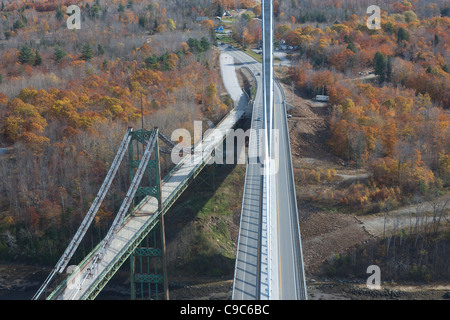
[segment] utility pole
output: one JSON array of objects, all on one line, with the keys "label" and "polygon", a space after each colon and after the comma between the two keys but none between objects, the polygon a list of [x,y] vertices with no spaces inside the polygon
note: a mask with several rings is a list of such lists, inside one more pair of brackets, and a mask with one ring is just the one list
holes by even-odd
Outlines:
[{"label": "utility pole", "polygon": [[291,82],[291,101],[293,107],[294,105],[294,82]]},{"label": "utility pole", "polygon": [[142,91],[141,94],[141,129],[144,129],[144,119],[143,106],[143,102]]}]

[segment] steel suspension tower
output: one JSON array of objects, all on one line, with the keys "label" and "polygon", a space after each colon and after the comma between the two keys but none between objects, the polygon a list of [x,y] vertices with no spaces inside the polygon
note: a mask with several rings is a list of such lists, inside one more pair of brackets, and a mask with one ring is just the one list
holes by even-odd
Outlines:
[{"label": "steel suspension tower", "polygon": [[[168,282],[167,275],[165,233],[164,220],[164,214],[160,214],[157,224],[143,240],[139,246],[134,250],[130,257],[130,270],[131,300],[137,299],[139,293],[140,299],[159,299],[161,295],[165,300],[169,300]],[[158,211],[162,213],[163,205],[161,187],[161,171],[159,142],[157,138],[153,155],[148,160],[146,172],[138,189],[134,197],[134,203],[139,203],[147,197],[154,197],[158,202]],[[129,176],[132,181],[136,170],[140,164],[142,151],[153,134],[159,135],[159,130],[156,126],[154,130],[150,131],[143,129],[132,132],[129,147]]]}]

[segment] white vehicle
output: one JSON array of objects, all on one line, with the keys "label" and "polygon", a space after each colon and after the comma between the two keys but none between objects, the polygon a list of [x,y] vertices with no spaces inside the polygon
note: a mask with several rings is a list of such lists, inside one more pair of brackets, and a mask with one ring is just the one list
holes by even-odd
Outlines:
[{"label": "white vehicle", "polygon": [[317,101],[324,102],[328,102],[329,100],[329,96],[325,95],[316,95],[315,100]]}]

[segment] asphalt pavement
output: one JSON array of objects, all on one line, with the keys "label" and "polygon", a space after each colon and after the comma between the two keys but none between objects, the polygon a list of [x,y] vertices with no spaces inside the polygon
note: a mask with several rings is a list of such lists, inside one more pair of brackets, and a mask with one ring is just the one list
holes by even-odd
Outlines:
[{"label": "asphalt pavement", "polygon": [[[274,132],[278,130],[278,139],[275,144],[277,148],[274,156],[278,170],[275,176],[274,200],[268,203],[276,208],[271,219],[272,223],[267,228],[267,221],[260,213],[260,207],[266,205],[264,194],[261,190],[261,164],[248,164],[247,168],[237,254],[235,277],[233,288],[233,299],[262,299],[266,297],[272,299],[285,299],[289,300],[306,299],[306,289],[302,259],[301,242],[294,182],[293,179],[291,155],[283,91],[277,83],[274,87]],[[257,81],[257,89],[252,119],[252,128],[257,129],[262,127],[264,116],[262,93],[262,65],[252,58],[237,49],[221,47],[242,66],[246,66],[254,74]],[[249,154],[249,160],[254,159],[255,153],[261,152],[256,144],[257,138],[250,137]],[[271,278],[265,282],[270,283],[270,295],[263,282],[269,273]]]}]

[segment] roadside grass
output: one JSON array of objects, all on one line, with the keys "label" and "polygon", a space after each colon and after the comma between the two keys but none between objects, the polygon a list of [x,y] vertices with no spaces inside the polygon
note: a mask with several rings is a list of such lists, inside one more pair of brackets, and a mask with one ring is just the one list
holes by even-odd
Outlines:
[{"label": "roadside grass", "polygon": [[[186,244],[177,251],[178,262],[171,268],[178,268],[177,272],[206,276],[230,276],[234,269],[236,242],[236,226],[233,216],[236,211],[240,212],[245,174],[245,165],[225,166],[216,168],[216,191],[201,179],[206,179],[209,184],[212,178],[205,175],[197,179],[185,192],[171,211],[170,216],[167,220],[174,220],[170,233],[177,232],[180,236],[185,235],[185,239],[180,239]],[[171,238],[177,236],[172,233]]]},{"label": "roadside grass", "polygon": [[244,48],[243,46],[230,36],[224,36],[222,37],[218,37],[216,38],[218,42],[223,42],[224,44],[231,45],[235,48],[242,51],[247,54],[249,55],[257,61],[261,63],[262,63],[262,55],[255,52],[249,47],[247,46]]},{"label": "roadside grass", "polygon": [[228,16],[230,17],[222,17],[221,20],[223,22],[234,22],[235,20],[233,16]]}]

